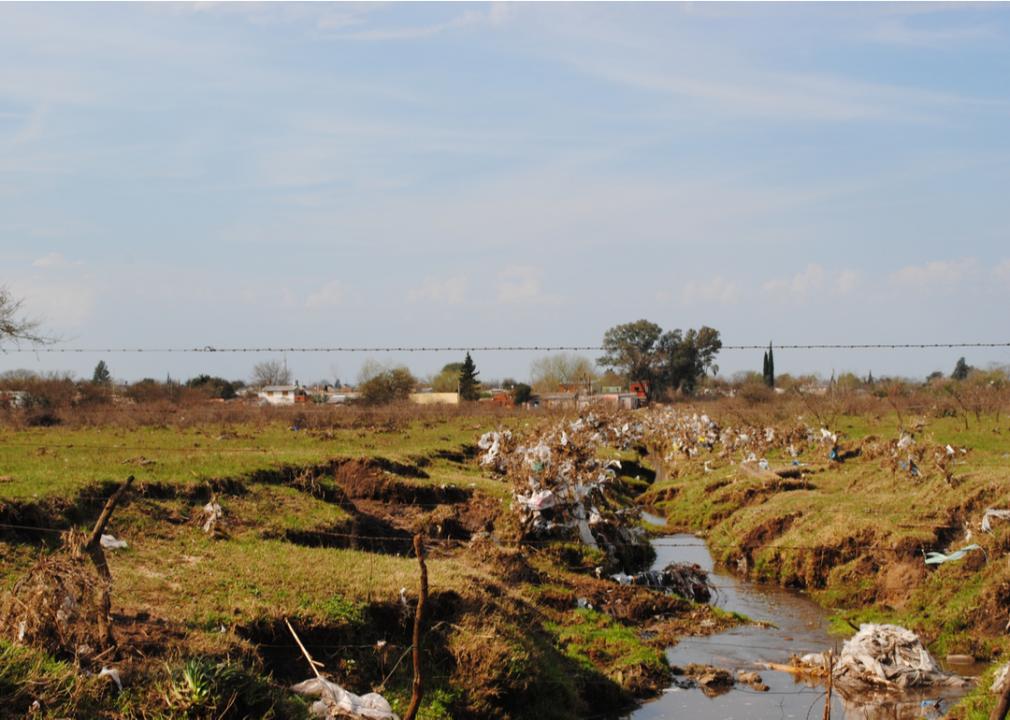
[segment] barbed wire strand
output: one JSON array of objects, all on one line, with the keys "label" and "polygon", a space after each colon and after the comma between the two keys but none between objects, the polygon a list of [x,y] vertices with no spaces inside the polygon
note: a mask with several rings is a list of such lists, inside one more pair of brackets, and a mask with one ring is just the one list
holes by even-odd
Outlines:
[{"label": "barbed wire strand", "polygon": [[[42,346],[1,348],[0,352],[11,353],[46,353],[50,354],[71,353],[290,353],[389,353],[393,352],[416,353],[439,352],[545,352],[568,351],[603,351],[604,347],[595,345],[474,345],[434,346],[287,346],[219,347],[210,345],[190,347],[99,347],[91,348]],[[949,349],[974,348],[1010,348],[1010,342],[946,342],[942,343],[795,343],[773,344],[774,349],[789,350]],[[764,350],[769,346],[765,344],[723,344],[721,351]]]}]

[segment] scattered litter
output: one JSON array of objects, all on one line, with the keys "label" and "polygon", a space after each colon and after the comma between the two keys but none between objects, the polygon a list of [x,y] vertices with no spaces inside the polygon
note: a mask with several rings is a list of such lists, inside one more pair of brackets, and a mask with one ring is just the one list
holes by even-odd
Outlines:
[{"label": "scattered litter", "polygon": [[224,515],[222,506],[214,498],[203,507],[205,518],[202,529],[205,533],[212,534],[217,534]]},{"label": "scattered litter", "polygon": [[376,693],[369,693],[359,697],[345,690],[337,684],[320,677],[316,677],[294,685],[291,690],[301,695],[321,698],[310,707],[310,713],[316,718],[332,719],[349,717],[371,718],[377,720],[400,720],[383,696]]},{"label": "scattered litter", "polygon": [[97,677],[102,677],[107,676],[114,682],[117,687],[118,691],[122,692],[123,686],[119,670],[114,668],[103,667]]},{"label": "scattered litter", "polygon": [[999,670],[995,674],[991,687],[991,692],[995,694],[1001,694],[1005,688],[1010,674],[1010,662],[1001,666]]},{"label": "scattered litter", "polygon": [[100,543],[103,548],[108,549],[124,549],[128,547],[126,540],[120,540],[109,534],[102,534],[100,537]]},{"label": "scattered litter", "polygon": [[968,552],[983,549],[977,544],[970,544],[951,553],[947,554],[936,552],[930,552],[925,555],[925,564],[930,565],[942,564],[942,563],[959,560],[966,556]]},{"label": "scattered litter", "polygon": [[1010,509],[1001,509],[987,508],[981,522],[981,531],[992,533],[991,520],[995,519],[1002,520],[1010,519]]}]

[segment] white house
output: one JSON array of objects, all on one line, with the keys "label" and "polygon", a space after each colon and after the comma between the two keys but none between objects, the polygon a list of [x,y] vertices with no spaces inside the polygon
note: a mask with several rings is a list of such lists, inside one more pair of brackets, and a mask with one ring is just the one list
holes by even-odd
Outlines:
[{"label": "white house", "polygon": [[266,386],[258,391],[257,396],[262,404],[277,405],[293,405],[297,403],[304,403],[309,401],[309,397],[307,391],[303,387],[296,385],[277,385],[273,386]]}]

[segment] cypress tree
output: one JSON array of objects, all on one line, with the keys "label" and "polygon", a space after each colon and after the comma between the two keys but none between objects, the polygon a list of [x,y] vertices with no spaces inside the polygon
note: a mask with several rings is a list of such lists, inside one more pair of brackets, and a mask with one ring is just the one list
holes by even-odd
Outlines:
[{"label": "cypress tree", "polygon": [[768,354],[766,350],[763,355],[763,360],[762,377],[763,381],[767,386],[768,382],[768,371],[769,367]]},{"label": "cypress tree", "polygon": [[479,399],[479,382],[477,378],[479,373],[468,351],[461,366],[459,378],[459,395],[462,400],[474,401]]},{"label": "cypress tree", "polygon": [[767,383],[770,388],[775,388],[775,377],[774,362],[772,345],[770,341],[767,355],[768,359]]},{"label": "cypress tree", "polygon": [[100,360],[96,366],[93,373],[92,383],[98,385],[110,385],[112,378],[107,365],[104,360]]}]

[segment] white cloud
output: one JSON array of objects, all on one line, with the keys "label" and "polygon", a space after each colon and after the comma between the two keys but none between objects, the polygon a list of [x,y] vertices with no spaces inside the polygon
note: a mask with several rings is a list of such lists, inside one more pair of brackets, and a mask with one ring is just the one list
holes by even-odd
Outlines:
[{"label": "white cloud", "polygon": [[958,286],[969,275],[974,273],[977,267],[977,261],[973,258],[962,258],[964,259],[945,261],[941,260],[933,261],[920,265],[909,265],[890,274],[889,280],[896,285],[904,288],[926,290],[942,288],[949,289]]},{"label": "white cloud", "polygon": [[48,268],[64,266],[68,264],[66,257],[62,253],[56,252],[51,252],[31,262],[33,267],[42,268]]},{"label": "white cloud", "polygon": [[716,275],[707,280],[701,281],[689,281],[682,289],[680,295],[683,304],[708,304],[712,303],[726,305],[735,304],[739,298],[739,291],[737,286],[734,282],[719,275]]},{"label": "white cloud", "polygon": [[939,49],[976,43],[980,40],[999,39],[997,34],[992,27],[985,25],[955,26],[946,26],[942,28],[917,28],[910,26],[906,20],[900,19],[882,23],[872,29],[866,36],[868,40],[882,44],[918,48]]},{"label": "white cloud", "polygon": [[407,296],[408,301],[412,303],[429,302],[453,305],[461,304],[465,298],[467,282],[465,277],[453,276],[441,280],[433,277],[427,277],[420,286],[410,289]]},{"label": "white cloud", "polygon": [[859,287],[861,280],[860,274],[851,270],[843,270],[837,274],[834,285],[836,292],[841,295],[845,295],[853,291]]},{"label": "white cloud", "polygon": [[336,279],[325,284],[307,298],[304,306],[308,309],[318,309],[336,306],[343,304],[347,298],[348,294],[346,288]]},{"label": "white cloud", "polygon": [[762,289],[767,293],[781,297],[797,299],[819,291],[824,288],[826,280],[826,274],[823,267],[815,263],[812,263],[789,279],[773,279],[766,282],[762,285]]},{"label": "white cloud", "polygon": [[858,272],[846,269],[835,272],[829,271],[817,263],[811,263],[790,278],[771,279],[762,285],[762,290],[769,295],[780,300],[802,300],[826,294],[835,295],[847,295],[857,289],[861,283],[861,277]]},{"label": "white cloud", "polygon": [[520,303],[536,303],[556,299],[552,296],[545,294],[542,289],[541,281],[543,274],[542,268],[530,266],[511,266],[502,270],[498,275],[497,296],[498,302],[511,304]]}]

